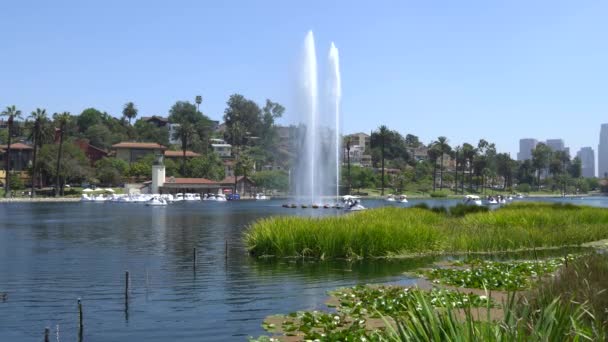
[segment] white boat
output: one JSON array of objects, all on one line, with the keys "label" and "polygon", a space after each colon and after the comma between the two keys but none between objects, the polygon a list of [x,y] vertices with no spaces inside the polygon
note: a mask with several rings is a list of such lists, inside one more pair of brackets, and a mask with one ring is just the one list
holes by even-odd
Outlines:
[{"label": "white boat", "polygon": [[91,196],[90,198],[87,194],[82,194],[80,201],[83,202],[89,202],[93,200]]},{"label": "white boat", "polygon": [[183,198],[184,201],[201,201],[200,194],[190,193],[186,193]]},{"label": "white boat", "polygon": [[407,196],[405,195],[400,195],[397,200],[397,202],[402,203],[408,203]]},{"label": "white boat", "polygon": [[510,194],[507,198],[507,201],[512,201],[513,199],[513,198]]},{"label": "white boat", "polygon": [[184,194],[182,193],[177,193],[174,198],[174,202],[184,201]]},{"label": "white boat", "polygon": [[516,196],[517,199],[522,199],[525,197],[520,193],[519,192]]},{"label": "white boat", "polygon": [[258,200],[267,200],[269,199],[266,195],[262,193],[259,193],[255,195],[255,199]]},{"label": "white boat", "polygon": [[386,201],[391,202],[395,202],[396,200],[394,196],[393,195],[389,195],[386,199]]},{"label": "white boat", "polygon": [[495,205],[499,204],[499,201],[495,198],[490,196],[489,198],[488,196],[487,203],[489,205]]},{"label": "white boat", "polygon": [[482,204],[482,202],[479,196],[475,195],[465,195],[464,199],[463,200],[464,204],[474,205],[481,206]]},{"label": "white boat", "polygon": [[342,197],[344,203],[343,207],[345,211],[358,211],[365,210],[368,208],[366,208],[362,205],[360,201],[360,197],[356,196],[346,195]]},{"label": "white boat", "polygon": [[92,201],[95,202],[105,202],[109,199],[105,197],[106,196],[99,194],[101,195],[99,195],[92,197]]},{"label": "white boat", "polygon": [[216,198],[213,200],[220,202],[226,202],[227,200],[226,196],[223,194],[216,194],[214,197]]},{"label": "white boat", "polygon": [[147,206],[165,206],[167,205],[167,201],[160,197],[154,197],[144,204]]}]

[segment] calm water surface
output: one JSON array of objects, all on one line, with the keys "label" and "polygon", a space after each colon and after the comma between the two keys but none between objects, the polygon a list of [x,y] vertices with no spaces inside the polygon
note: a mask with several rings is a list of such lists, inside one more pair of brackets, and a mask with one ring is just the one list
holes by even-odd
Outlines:
[{"label": "calm water surface", "polygon": [[[0,341],[37,341],[42,339],[45,326],[51,328],[52,341],[77,341],[77,298],[82,298],[84,310],[84,341],[223,341],[242,340],[265,333],[260,326],[265,317],[272,314],[311,309],[323,309],[327,291],[339,287],[372,282],[413,283],[402,272],[430,264],[434,258],[366,263],[254,260],[247,255],[241,241],[243,231],[253,220],[273,215],[337,215],[335,210],[284,209],[279,201],[242,201],[223,203],[204,202],[175,204],[164,208],[128,204],[62,203],[0,204],[0,291],[9,294],[5,302],[0,301]],[[608,207],[606,197],[574,200],[551,200]],[[131,277],[128,310],[125,305],[124,292],[126,269]],[[420,201],[413,200],[409,205],[425,202],[431,205],[453,205],[458,200]],[[368,207],[387,205],[385,201],[364,201]],[[197,248],[197,266],[193,269],[193,248]],[[229,245],[226,259],[226,240]]]}]

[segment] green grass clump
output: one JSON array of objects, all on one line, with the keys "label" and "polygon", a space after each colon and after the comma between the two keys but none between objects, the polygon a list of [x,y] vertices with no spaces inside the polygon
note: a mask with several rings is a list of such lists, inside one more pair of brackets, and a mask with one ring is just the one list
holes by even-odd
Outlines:
[{"label": "green grass clump", "polygon": [[444,217],[427,210],[417,209],[405,210],[387,207],[358,213],[354,215],[347,215],[325,218],[281,217],[264,219],[255,223],[245,234],[245,242],[251,254],[258,256],[270,255],[283,256],[305,256],[319,258],[352,258],[383,257],[395,254],[425,252],[441,250],[443,238],[440,226]]},{"label": "green grass clump", "polygon": [[517,203],[493,211],[468,213],[469,209],[456,209],[452,212],[434,211],[418,208],[379,208],[337,217],[319,218],[291,217],[276,217],[264,219],[255,223],[246,231],[244,239],[249,252],[255,256],[275,256],[329,258],[354,258],[385,257],[421,253],[491,252],[578,245],[608,238],[608,209],[543,203]]}]

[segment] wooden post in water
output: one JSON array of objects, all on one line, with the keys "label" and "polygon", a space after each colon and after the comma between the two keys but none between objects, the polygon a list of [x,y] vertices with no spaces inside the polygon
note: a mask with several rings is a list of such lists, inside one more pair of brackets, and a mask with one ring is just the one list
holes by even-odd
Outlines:
[{"label": "wooden post in water", "polygon": [[130,276],[129,275],[129,271],[125,271],[125,292],[124,290],[125,298],[125,303],[127,303],[129,296],[128,291],[129,293],[129,280]]},{"label": "wooden post in water", "polygon": [[193,269],[196,269],[197,256],[196,252],[196,248],[193,248]]},{"label": "wooden post in water", "polygon": [[83,311],[82,307],[81,298],[78,298],[77,304],[78,302],[79,320],[79,331],[82,332],[83,328]]},{"label": "wooden post in water", "polygon": [[44,341],[46,342],[50,342],[50,328],[48,327],[46,327],[44,333]]}]

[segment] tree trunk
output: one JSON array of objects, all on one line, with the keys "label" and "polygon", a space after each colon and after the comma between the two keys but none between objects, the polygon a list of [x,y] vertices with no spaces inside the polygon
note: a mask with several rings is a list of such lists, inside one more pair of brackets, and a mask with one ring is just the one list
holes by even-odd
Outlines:
[{"label": "tree trunk", "polygon": [[442,190],[443,184],[443,153],[442,151],[440,166],[440,190]]},{"label": "tree trunk", "polygon": [[384,170],[385,164],[385,153],[384,148],[385,148],[384,144],[385,144],[384,140],[384,136],[382,136],[381,155],[382,159],[381,163],[382,171],[381,175],[382,177],[381,181],[382,185],[381,192],[381,196],[384,196],[385,178],[384,180],[385,168]]},{"label": "tree trunk", "polygon": [[455,176],[454,193],[457,194],[458,192],[458,163],[456,160],[455,171]]},{"label": "tree trunk", "polygon": [[437,167],[436,158],[433,162],[433,192],[435,192],[436,188],[436,171]]},{"label": "tree trunk", "polygon": [[12,128],[13,122],[12,117],[9,117],[8,122],[8,133],[7,146],[5,166],[5,193],[4,195],[6,198],[11,197],[10,194],[10,180],[9,176],[11,159],[11,142]]},{"label": "tree trunk", "polygon": [[60,183],[60,170],[62,154],[63,136],[64,129],[63,124],[60,130],[60,141],[58,151],[58,156],[56,166],[56,170],[55,191],[55,197],[59,197],[60,195],[60,190],[62,187]]},{"label": "tree trunk", "polygon": [[36,178],[37,174],[36,169],[37,171],[36,164],[37,153],[38,139],[38,121],[35,125],[34,139],[33,144],[34,144],[33,149],[32,171],[31,178],[31,190],[30,197],[33,198],[35,197]]}]

